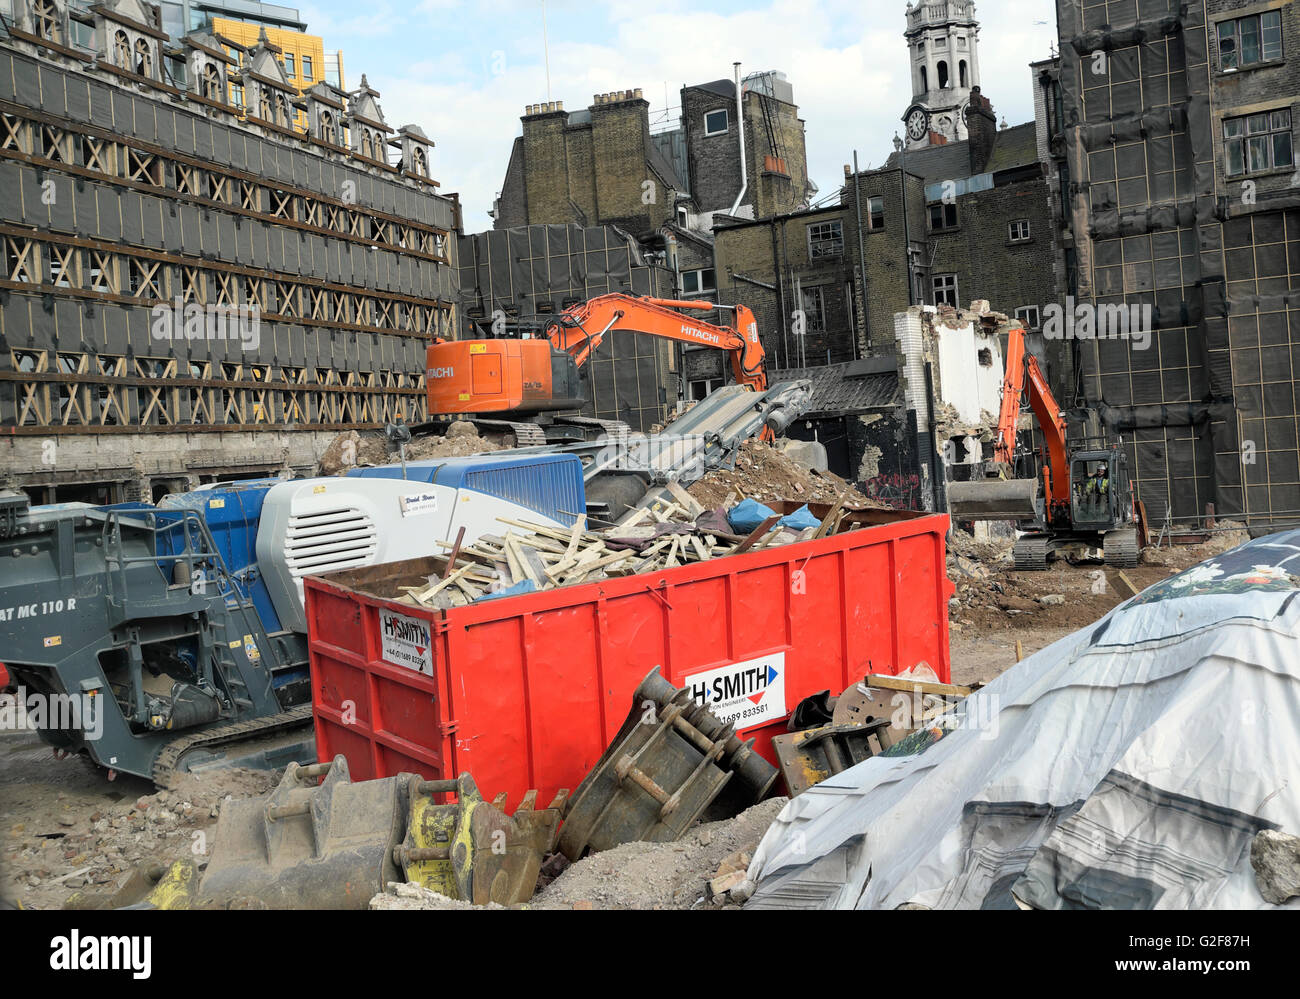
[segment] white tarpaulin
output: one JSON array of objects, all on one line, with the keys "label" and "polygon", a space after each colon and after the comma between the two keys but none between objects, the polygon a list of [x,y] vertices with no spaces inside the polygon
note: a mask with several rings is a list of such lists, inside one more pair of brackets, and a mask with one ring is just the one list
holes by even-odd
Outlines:
[{"label": "white tarpaulin", "polygon": [[938,908],[1219,908],[1264,907],[1249,859],[1251,839],[1265,827],[1300,833],[1300,530],[1252,542],[1151,587],[1099,621],[1028,658],[965,700],[944,736],[917,755],[872,758],[794,797],[760,843],[749,873],[758,884],[750,908],[890,908],[909,903]]}]

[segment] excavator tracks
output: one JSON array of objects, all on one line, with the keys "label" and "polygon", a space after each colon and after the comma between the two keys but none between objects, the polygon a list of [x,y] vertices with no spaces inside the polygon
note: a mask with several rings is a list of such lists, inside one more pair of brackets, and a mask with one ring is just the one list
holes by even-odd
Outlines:
[{"label": "excavator tracks", "polygon": [[1139,565],[1140,553],[1137,530],[1130,528],[1106,532],[1103,541],[1105,564],[1119,569],[1134,568]]},{"label": "excavator tracks", "polygon": [[1041,535],[1027,535],[1017,540],[1013,549],[1014,568],[1018,571],[1042,571],[1047,569],[1049,550],[1049,538]]},{"label": "excavator tracks", "polygon": [[185,753],[197,748],[206,748],[260,737],[312,722],[312,705],[308,703],[291,708],[279,714],[210,727],[179,737],[166,745],[154,761],[151,776],[159,788],[169,788],[178,771],[177,767]]},{"label": "excavator tracks", "polygon": [[513,434],[515,438],[515,446],[521,447],[545,445],[547,441],[544,429],[537,424],[513,421],[477,419],[472,422],[481,430],[492,432],[507,432]]}]

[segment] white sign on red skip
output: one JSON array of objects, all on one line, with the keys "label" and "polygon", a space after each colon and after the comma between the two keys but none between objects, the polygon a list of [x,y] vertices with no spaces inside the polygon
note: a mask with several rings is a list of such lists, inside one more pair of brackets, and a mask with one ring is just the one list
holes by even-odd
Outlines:
[{"label": "white sign on red skip", "polygon": [[383,659],[390,663],[412,669],[429,676],[433,676],[433,655],[431,645],[432,638],[430,628],[427,622],[380,608],[379,619]]}]

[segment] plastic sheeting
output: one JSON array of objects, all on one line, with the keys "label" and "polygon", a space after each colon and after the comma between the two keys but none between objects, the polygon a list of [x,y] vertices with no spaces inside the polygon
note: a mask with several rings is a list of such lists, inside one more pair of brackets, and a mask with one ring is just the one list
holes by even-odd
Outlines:
[{"label": "plastic sheeting", "polygon": [[749,875],[760,883],[749,905],[760,908],[893,908],[907,903],[936,908],[1265,908],[1248,858],[1252,838],[1263,828],[1300,829],[1300,530],[1253,542],[1145,590],[1093,625],[1032,656],[965,700],[943,727],[951,730],[918,756],[874,757],[792,799],[759,845]]}]

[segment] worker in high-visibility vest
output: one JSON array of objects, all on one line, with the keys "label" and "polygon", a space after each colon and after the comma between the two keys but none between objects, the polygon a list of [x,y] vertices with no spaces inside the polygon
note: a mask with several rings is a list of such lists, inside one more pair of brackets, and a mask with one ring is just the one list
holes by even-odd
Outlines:
[{"label": "worker in high-visibility vest", "polygon": [[1105,510],[1109,488],[1108,469],[1104,466],[1100,466],[1095,470],[1085,486],[1085,493],[1088,499],[1088,505],[1092,507],[1099,516]]}]

